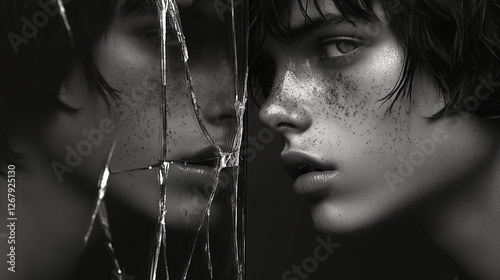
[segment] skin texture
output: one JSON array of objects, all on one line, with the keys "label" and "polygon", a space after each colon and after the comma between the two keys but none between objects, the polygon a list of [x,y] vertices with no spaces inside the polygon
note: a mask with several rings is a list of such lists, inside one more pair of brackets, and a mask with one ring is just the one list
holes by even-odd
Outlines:
[{"label": "skin texture", "polygon": [[[67,146],[77,149],[82,140],[87,140],[84,130],[98,129],[104,134],[102,144],[93,146],[93,150],[73,171],[81,176],[96,181],[102,165],[108,154],[113,140],[118,142],[110,166],[111,171],[121,171],[147,167],[158,163],[162,153],[161,138],[162,131],[160,55],[156,35],[158,23],[156,17],[150,15],[123,17],[118,15],[111,24],[107,34],[95,47],[95,60],[104,78],[114,88],[118,91],[119,99],[108,98],[111,106],[107,105],[105,98],[92,93],[86,85],[81,66],[76,62],[65,81],[61,99],[71,107],[81,109],[77,114],[60,113],[48,124],[45,142],[57,162],[66,163],[67,151],[60,149]],[[180,55],[180,47],[173,30],[169,29],[167,37],[168,48],[167,55],[167,119],[168,144],[167,157],[168,161],[193,160],[216,157],[215,150],[203,133],[195,117],[185,80],[185,68]],[[202,88],[198,100],[204,121],[215,142],[225,148],[234,130],[234,117],[228,114],[230,87],[228,60],[220,55],[209,61],[199,59],[195,52],[190,64],[195,90]],[[171,171],[173,175],[167,182],[171,186],[169,190],[170,222],[183,226],[188,211],[197,214],[197,219],[208,201],[209,188],[215,177],[215,165],[200,167],[173,164]],[[111,177],[110,193],[151,218],[156,217],[159,194],[157,174],[153,171],[143,171],[125,173]],[[107,124],[106,129],[101,129],[103,120]],[[227,100],[215,106],[218,100]],[[180,207],[192,203],[189,207]]]},{"label": "skin texture", "polygon": [[[25,154],[30,160],[26,164],[29,171],[18,182],[19,217],[23,217],[18,226],[18,255],[19,279],[58,279],[71,271],[82,251],[83,239],[89,224],[99,174],[115,139],[117,144],[110,166],[112,172],[148,167],[158,163],[162,154],[161,138],[162,130],[160,52],[158,45],[158,18],[154,15],[144,14],[125,16],[116,14],[106,32],[96,43],[93,50],[96,64],[103,77],[118,93],[118,98],[105,97],[94,92],[89,87],[81,64],[76,58],[63,81],[60,91],[60,99],[70,107],[78,109],[77,113],[57,112],[38,130],[29,130],[17,136],[15,149]],[[168,144],[167,161],[180,161],[170,165],[167,182],[167,228],[184,233],[193,233],[201,223],[217,172],[215,163],[216,149],[204,134],[194,113],[185,76],[185,66],[180,55],[180,46],[170,25],[167,32],[167,119]],[[213,141],[224,152],[230,152],[236,129],[236,118],[234,108],[234,91],[229,53],[222,46],[213,43],[200,45],[195,39],[200,36],[199,32],[210,32],[186,24],[185,30],[190,52],[189,66],[201,116]],[[152,221],[157,220],[159,196],[158,175],[154,169],[112,175],[107,195]],[[219,188],[231,186],[231,178],[222,170]],[[211,209],[212,221],[217,221],[219,205],[215,202]],[[206,17],[217,17],[216,10],[201,9]],[[203,159],[213,159],[199,164],[184,164],[184,161],[199,161]],[[190,1],[180,1],[182,9]]]},{"label": "skin texture", "polygon": [[[498,129],[491,124],[472,115],[460,114],[433,121],[426,119],[443,107],[443,99],[428,71],[423,66],[416,72],[411,98],[397,100],[392,111],[387,111],[392,99],[385,103],[379,100],[388,94],[397,83],[403,63],[404,53],[388,27],[388,22],[380,5],[375,3],[375,10],[381,20],[380,26],[357,21],[357,26],[347,23],[317,28],[300,39],[292,39],[284,44],[272,39],[267,49],[275,65],[274,83],[269,97],[261,108],[260,117],[263,122],[283,137],[284,147],[281,154],[283,162],[293,176],[297,176],[297,170],[305,165],[312,166],[309,171],[296,179],[293,187],[295,192],[310,204],[312,219],[319,230],[339,235],[347,235],[361,232],[383,223],[400,214],[412,211],[426,228],[430,235],[440,235],[436,242],[447,240],[445,244],[440,244],[467,273],[481,273],[482,280],[500,274],[491,261],[493,247],[500,251],[497,238],[492,235],[461,235],[456,233],[471,228],[459,222],[460,217],[476,218],[475,224],[482,224],[485,219],[497,219],[499,212],[496,178],[498,157]],[[291,27],[297,28],[307,23],[295,1],[291,13]],[[327,18],[340,14],[334,4],[325,0],[321,9]],[[313,4],[304,2],[311,20],[322,19]],[[474,247],[459,245],[460,241],[470,238],[483,245]],[[484,262],[474,262],[464,256],[474,251]],[[498,222],[488,222],[488,232],[498,232]],[[474,197],[474,203],[464,205],[464,197]],[[485,211],[469,211],[474,204]],[[445,212],[438,209],[445,201],[447,206]]]}]

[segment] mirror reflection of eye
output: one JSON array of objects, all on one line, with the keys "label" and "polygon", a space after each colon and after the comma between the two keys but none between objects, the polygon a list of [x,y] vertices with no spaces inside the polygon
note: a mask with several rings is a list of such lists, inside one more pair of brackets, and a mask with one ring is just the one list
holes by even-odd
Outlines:
[{"label": "mirror reflection of eye", "polygon": [[[146,42],[149,42],[158,46],[159,47],[160,46],[161,38],[160,30],[157,28],[150,28],[152,29],[147,29],[141,33],[141,39]],[[166,42],[167,46],[177,46],[178,42],[176,34],[174,30],[168,29],[167,30]]]},{"label": "mirror reflection of eye", "polygon": [[358,49],[359,48],[359,44],[357,42],[346,40],[342,41],[339,41],[327,43],[323,48],[323,52],[322,56],[326,58],[331,58],[338,57],[349,54],[350,53]]}]

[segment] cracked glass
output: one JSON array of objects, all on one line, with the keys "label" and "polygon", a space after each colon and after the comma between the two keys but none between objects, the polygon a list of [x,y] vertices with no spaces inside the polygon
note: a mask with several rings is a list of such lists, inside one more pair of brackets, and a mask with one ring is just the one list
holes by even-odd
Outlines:
[{"label": "cracked glass", "polygon": [[[144,0],[132,16],[117,15],[108,29],[120,35],[106,37],[104,50],[96,58],[97,68],[114,74],[102,77],[113,87],[118,89],[117,97],[109,96],[106,101],[107,113],[94,116],[94,123],[99,124],[107,156],[95,162],[100,171],[94,207],[83,242],[88,251],[97,246],[103,247],[111,268],[110,275],[116,279],[244,279],[245,186],[242,182],[240,147],[243,135],[246,98],[247,62],[247,5],[246,1],[168,0]],[[61,18],[71,38],[72,32],[62,1],[57,1]],[[89,132],[90,138],[99,137]]]}]

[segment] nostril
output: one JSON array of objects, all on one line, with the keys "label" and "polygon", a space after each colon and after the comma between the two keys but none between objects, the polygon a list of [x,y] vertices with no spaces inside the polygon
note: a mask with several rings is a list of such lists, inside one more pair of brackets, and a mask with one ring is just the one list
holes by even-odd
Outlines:
[{"label": "nostril", "polygon": [[279,129],[295,128],[297,127],[291,123],[285,122],[280,122],[275,126]]}]

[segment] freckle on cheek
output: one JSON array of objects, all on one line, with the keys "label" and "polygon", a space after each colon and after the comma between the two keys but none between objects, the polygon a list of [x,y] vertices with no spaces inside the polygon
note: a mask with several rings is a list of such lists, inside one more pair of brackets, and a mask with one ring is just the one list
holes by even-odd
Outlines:
[{"label": "freckle on cheek", "polygon": [[335,116],[339,119],[359,116],[361,122],[368,117],[368,113],[366,111],[366,105],[369,100],[370,93],[362,94],[360,91],[358,86],[353,77],[344,76],[340,73],[334,73],[322,82],[327,86],[327,90],[323,92],[324,99],[329,106],[334,109]]}]

